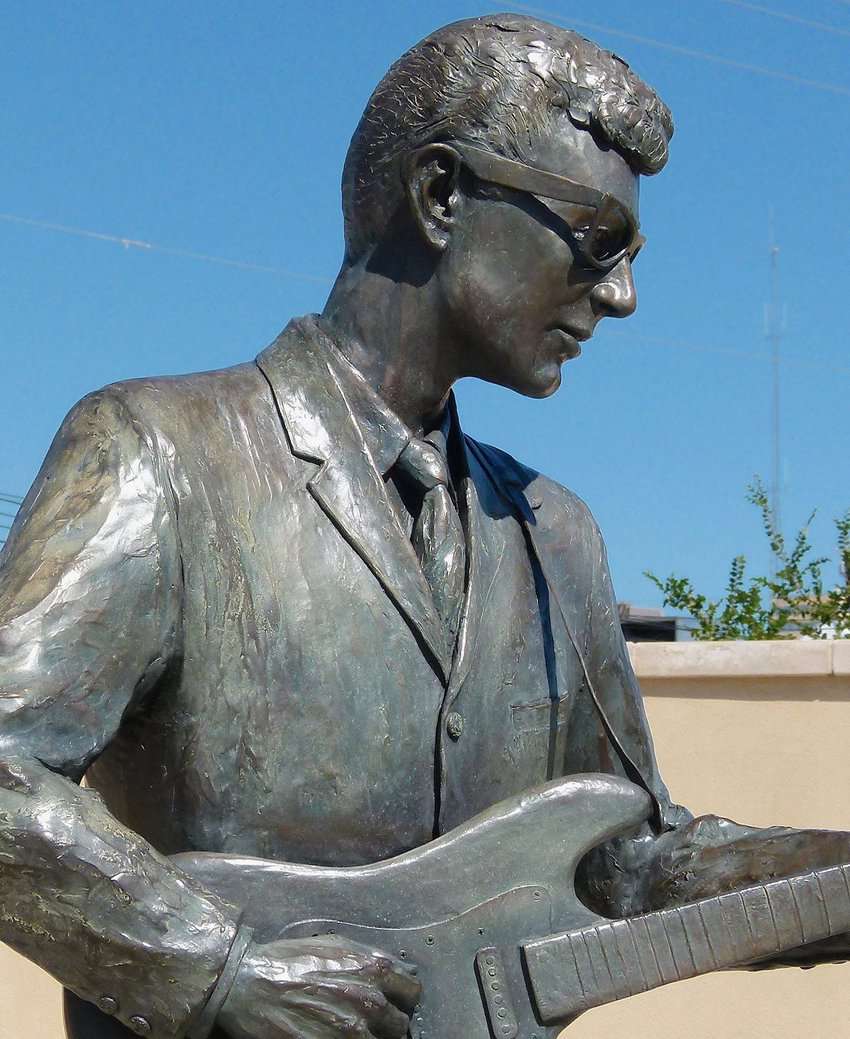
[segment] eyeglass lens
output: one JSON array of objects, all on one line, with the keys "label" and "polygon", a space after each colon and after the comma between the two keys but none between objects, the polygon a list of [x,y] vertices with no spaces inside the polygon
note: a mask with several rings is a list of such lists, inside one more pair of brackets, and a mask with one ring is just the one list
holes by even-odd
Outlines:
[{"label": "eyeglass lens", "polygon": [[597,210],[591,225],[584,234],[577,235],[582,252],[595,265],[608,268],[629,252],[635,257],[641,244],[633,223],[628,217],[620,204],[610,199],[607,204]]}]

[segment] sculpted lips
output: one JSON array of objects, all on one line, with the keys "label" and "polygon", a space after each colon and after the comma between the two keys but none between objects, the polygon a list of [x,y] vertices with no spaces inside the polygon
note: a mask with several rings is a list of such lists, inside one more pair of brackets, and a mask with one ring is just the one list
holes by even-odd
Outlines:
[{"label": "sculpted lips", "polygon": [[591,333],[586,331],[575,329],[565,325],[554,325],[551,330],[556,334],[561,341],[561,351],[565,359],[572,359],[579,356],[581,352],[581,348],[580,344],[590,338]]}]

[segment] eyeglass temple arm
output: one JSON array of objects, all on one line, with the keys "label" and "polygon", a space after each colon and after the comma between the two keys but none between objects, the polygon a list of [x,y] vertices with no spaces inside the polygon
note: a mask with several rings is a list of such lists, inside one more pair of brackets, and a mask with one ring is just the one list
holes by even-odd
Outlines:
[{"label": "eyeglass temple arm", "polygon": [[561,201],[590,206],[599,210],[613,197],[559,175],[538,169],[469,145],[452,142],[450,146],[458,153],[474,174],[483,180],[502,186]]}]

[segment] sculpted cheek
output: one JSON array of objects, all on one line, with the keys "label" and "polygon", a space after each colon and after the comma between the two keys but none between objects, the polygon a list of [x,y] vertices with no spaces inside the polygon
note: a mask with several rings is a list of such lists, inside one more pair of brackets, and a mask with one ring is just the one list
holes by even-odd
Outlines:
[{"label": "sculpted cheek", "polygon": [[469,258],[467,269],[467,286],[470,294],[487,303],[488,307],[494,304],[498,306],[500,301],[504,301],[511,293],[516,283],[515,271],[511,259],[506,250],[494,249]]}]

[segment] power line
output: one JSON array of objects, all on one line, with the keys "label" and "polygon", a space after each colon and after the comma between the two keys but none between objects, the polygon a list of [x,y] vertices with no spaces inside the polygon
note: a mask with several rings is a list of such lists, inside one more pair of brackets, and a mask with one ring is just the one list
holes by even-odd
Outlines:
[{"label": "power line", "polygon": [[552,19],[566,28],[577,27],[601,33],[605,33],[635,42],[685,56],[714,63],[759,75],[792,83],[843,96],[850,96],[850,87],[831,83],[813,80],[779,70],[743,62],[712,53],[702,51],[603,25],[574,18],[567,24],[562,13],[533,7],[514,1],[511,7],[532,14]]},{"label": "power line", "polygon": [[278,267],[257,264],[252,262],[230,259],[194,251],[175,248],[137,239],[28,218],[13,214],[0,213],[0,220],[70,235],[103,241],[121,245],[126,249],[137,249],[150,252],[154,251],[173,256],[198,260],[248,271],[275,274],[316,284],[326,285],[330,283],[330,279]]},{"label": "power line", "polygon": [[[10,531],[13,524],[2,521],[5,520],[13,520],[17,517],[17,512],[10,512],[3,510],[0,513],[0,531]],[[17,507],[22,504],[23,500],[17,496],[0,492],[0,503]],[[5,534],[0,534],[0,549],[5,544],[6,538]]]},{"label": "power line", "polygon": [[[675,338],[668,338],[642,334],[636,335],[625,332],[621,334],[609,332],[609,341],[619,344],[632,344],[640,342],[683,351],[724,355],[762,362],[769,362],[773,359],[771,353],[744,350],[739,348],[713,344],[697,344]],[[821,372],[850,377],[850,367],[844,367],[824,364],[809,358],[790,357],[786,354],[781,357],[781,365],[799,365],[816,369]]]},{"label": "power line", "polygon": [[[18,506],[22,505],[23,499],[15,495],[6,494],[5,492],[0,492],[0,503],[8,505]],[[5,511],[0,511],[0,518],[14,520],[18,512],[12,513]],[[12,524],[0,521],[0,531],[10,531]],[[6,535],[0,532],[0,549],[6,543]]]},{"label": "power line", "polygon": [[811,20],[797,15],[779,11],[759,4],[752,3],[747,0],[719,0],[719,2],[779,19],[829,33],[846,37],[850,37],[850,30],[834,26],[823,22]]}]

